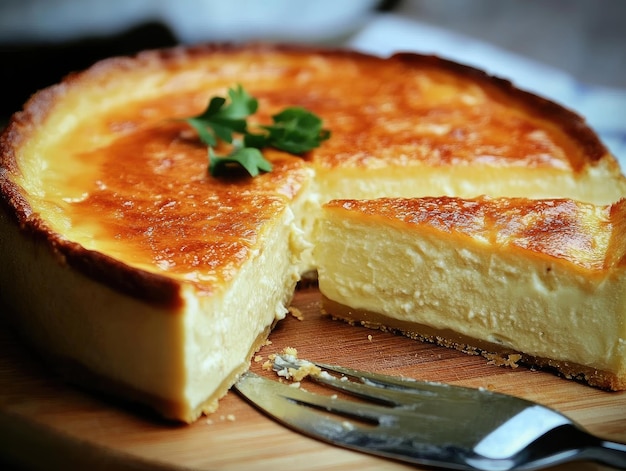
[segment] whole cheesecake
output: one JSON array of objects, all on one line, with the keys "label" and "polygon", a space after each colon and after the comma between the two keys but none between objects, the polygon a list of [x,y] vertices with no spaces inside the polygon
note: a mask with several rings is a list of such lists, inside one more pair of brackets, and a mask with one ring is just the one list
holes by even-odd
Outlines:
[{"label": "whole cheesecake", "polygon": [[[509,82],[440,58],[410,54],[382,58],[346,51],[255,44],[235,46],[211,45],[146,52],[133,57],[108,59],[37,94],[11,120],[0,139],[0,297],[5,315],[26,340],[72,380],[148,405],[166,418],[189,422],[216,409],[219,400],[249,364],[251,354],[262,345],[273,325],[283,317],[301,274],[315,269],[313,229],[324,202],[338,198],[418,197],[425,196],[566,198],[602,205],[614,203],[626,194],[626,182],[616,162],[582,118],[556,104],[513,87]],[[217,177],[207,171],[207,148],[181,118],[200,114],[212,96],[221,96],[238,84],[259,100],[259,110],[252,119],[263,123],[286,106],[304,107],[321,117],[332,137],[301,157],[273,149],[263,151],[273,170],[253,178],[236,170]]]},{"label": "whole cheesecake", "polygon": [[519,362],[554,368],[567,377],[580,379],[592,385],[613,390],[626,389],[626,198],[605,207],[566,199],[488,198],[425,197],[408,199],[386,198],[371,200],[335,200],[324,205],[323,217],[318,221],[315,253],[324,308],[332,316],[369,327],[401,332],[410,337],[429,341],[471,353],[481,353],[494,362],[514,366]]}]

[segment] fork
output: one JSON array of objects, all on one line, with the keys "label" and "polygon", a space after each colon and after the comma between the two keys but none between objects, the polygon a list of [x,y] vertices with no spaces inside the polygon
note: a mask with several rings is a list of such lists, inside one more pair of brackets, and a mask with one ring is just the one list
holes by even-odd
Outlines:
[{"label": "fork", "polygon": [[296,384],[286,384],[264,378],[251,372],[244,373],[235,385],[238,392],[267,414],[292,429],[314,438],[350,449],[415,464],[461,470],[503,471],[508,470],[535,470],[558,464],[581,460],[593,461],[626,470],[626,445],[601,439],[589,433],[564,415],[550,408],[531,401],[492,391],[383,375],[298,359],[291,355],[281,355],[274,360],[274,370],[292,373],[303,367],[315,370],[310,376],[314,381],[365,400],[357,401],[305,391]]}]

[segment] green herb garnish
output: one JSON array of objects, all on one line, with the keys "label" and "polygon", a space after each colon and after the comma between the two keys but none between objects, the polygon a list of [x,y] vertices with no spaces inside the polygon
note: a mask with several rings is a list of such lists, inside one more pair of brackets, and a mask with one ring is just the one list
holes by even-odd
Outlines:
[{"label": "green herb garnish", "polygon": [[[300,155],[319,146],[322,142],[330,137],[330,131],[322,128],[322,119],[302,107],[289,107],[272,117],[273,125],[259,125],[255,133],[248,129],[247,118],[258,110],[258,101],[244,90],[240,85],[228,91],[230,102],[222,97],[212,97],[204,112],[197,116],[183,119],[196,130],[202,142],[208,146],[209,168],[211,175],[218,175],[231,166],[241,166],[253,177],[258,175],[261,171],[268,172],[272,169],[271,163],[264,158],[260,150],[268,146],[294,154]],[[214,150],[220,140],[233,145],[232,151],[226,156],[217,155]]]}]

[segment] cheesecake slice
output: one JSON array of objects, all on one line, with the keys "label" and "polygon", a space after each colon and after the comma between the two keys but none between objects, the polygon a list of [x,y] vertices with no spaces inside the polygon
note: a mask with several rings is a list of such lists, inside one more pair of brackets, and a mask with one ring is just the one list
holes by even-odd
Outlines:
[{"label": "cheesecake slice", "polygon": [[[162,181],[151,180],[141,167],[129,168],[127,177],[112,181],[101,175],[99,184],[108,187],[105,192],[93,192],[49,211],[45,221],[20,199],[17,187],[6,187],[14,196],[25,221],[37,220],[39,235],[27,228],[27,236],[5,215],[0,215],[2,238],[0,255],[4,261],[0,294],[13,324],[67,379],[148,406],[167,418],[190,422],[217,409],[217,399],[225,394],[240,373],[247,369],[250,356],[263,345],[272,326],[285,315],[300,274],[290,246],[293,235],[293,208],[301,189],[297,182],[307,174],[291,165],[283,166],[274,159],[273,183],[254,181],[246,194],[236,184],[220,186],[221,191],[207,195],[203,188],[212,182],[204,170],[184,168],[170,170],[168,181],[178,184],[176,200],[159,192]],[[117,156],[124,155],[125,145],[115,145]],[[135,178],[141,179],[140,188],[130,182]],[[294,192],[280,193],[291,185]],[[194,182],[194,176],[205,175]]]},{"label": "cheesecake slice", "polygon": [[[188,422],[212,411],[285,311],[300,275],[316,269],[312,231],[324,202],[338,198],[414,197],[427,195],[474,196],[561,197],[607,205],[626,195],[626,181],[617,162],[581,117],[554,103],[516,88],[509,82],[440,58],[407,53],[383,59],[350,51],[271,45],[205,45],[144,52],[132,57],[107,59],[36,94],[12,119],[0,138],[0,311],[22,336],[67,378],[149,406],[167,418]],[[239,85],[259,101],[249,125],[268,124],[272,116],[287,107],[303,107],[319,116],[332,137],[302,156],[268,148],[262,153],[273,169],[254,178],[237,170],[215,177],[208,172],[208,148],[184,119],[202,113],[212,97],[226,97],[228,90]]]},{"label": "cheesecake slice", "polygon": [[551,367],[568,377],[580,379],[592,385],[612,390],[626,389],[626,200],[603,206],[558,199],[425,197],[416,199],[335,200],[326,204],[316,230],[316,248],[314,252],[325,310],[334,317],[370,327],[400,332],[412,338],[425,340],[471,353],[481,353],[497,363],[515,365],[518,361],[534,366]]}]

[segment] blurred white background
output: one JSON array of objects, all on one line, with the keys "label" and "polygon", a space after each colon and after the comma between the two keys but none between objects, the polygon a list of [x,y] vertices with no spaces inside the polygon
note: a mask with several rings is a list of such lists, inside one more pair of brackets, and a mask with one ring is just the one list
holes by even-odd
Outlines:
[{"label": "blurred white background", "polygon": [[590,84],[607,85],[626,88],[626,1],[620,0],[410,0],[400,3],[396,12],[474,38],[489,42],[507,50],[563,70],[582,82]]},{"label": "blurred white background", "polygon": [[118,34],[142,22],[158,21],[170,28],[178,41],[185,43],[217,40],[240,41],[263,39],[309,42],[338,42],[365,25],[378,5],[389,4],[392,12],[478,39],[488,41],[505,49],[562,69],[586,83],[626,87],[626,0],[403,0],[387,2],[372,0],[317,0],[313,1],[273,0],[1,0],[0,5],[0,42],[61,42],[78,38]]}]

